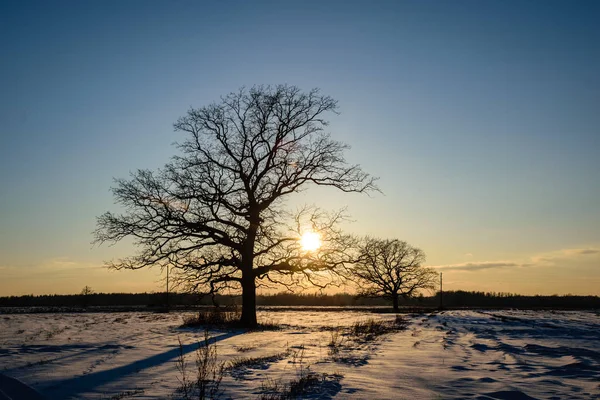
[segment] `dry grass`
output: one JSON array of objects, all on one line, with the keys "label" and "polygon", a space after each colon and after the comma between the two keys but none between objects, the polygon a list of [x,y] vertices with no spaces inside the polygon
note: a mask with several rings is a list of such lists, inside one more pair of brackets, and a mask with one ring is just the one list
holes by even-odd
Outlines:
[{"label": "dry grass", "polygon": [[143,394],[144,390],[140,389],[137,389],[133,390],[129,390],[121,392],[106,399],[113,400],[121,400],[130,397],[134,397],[138,395],[139,394]]},{"label": "dry grass", "polygon": [[257,398],[260,400],[281,400],[302,399],[310,397],[311,394],[318,392],[324,386],[331,382],[339,382],[343,376],[338,374],[331,375],[325,374],[320,374],[310,371],[285,384],[278,380],[268,379],[261,384],[261,390],[263,393]]},{"label": "dry grass", "polygon": [[406,328],[406,321],[401,316],[397,315],[394,321],[383,321],[372,319],[356,322],[350,328],[350,334],[363,341],[371,341],[381,335],[402,330]]},{"label": "dry grass", "polygon": [[205,331],[204,342],[200,343],[196,351],[195,370],[195,376],[192,377],[188,371],[188,365],[185,359],[182,341],[179,339],[179,353],[176,365],[179,372],[180,391],[183,395],[183,399],[188,400],[195,398],[200,400],[209,399],[217,399],[220,393],[220,385],[225,371],[225,367],[224,363],[218,363],[217,348],[216,344],[211,344],[208,331]]},{"label": "dry grass", "polygon": [[334,357],[338,355],[340,351],[343,347],[346,340],[342,333],[341,328],[337,328],[339,329],[329,331],[330,335],[330,340],[327,346],[329,348],[328,352],[330,356]]},{"label": "dry grass", "polygon": [[256,349],[256,346],[246,345],[244,346],[234,346],[235,350],[240,353],[243,353],[251,351]]},{"label": "dry grass", "polygon": [[[201,310],[196,314],[185,316],[181,327],[187,328],[192,327],[205,327],[224,328],[247,329],[240,321],[241,315],[241,311],[235,306],[229,306],[225,307],[215,307],[205,310]],[[262,331],[279,330],[283,328],[273,321],[265,321],[252,328],[253,331]]]},{"label": "dry grass", "polygon": [[268,356],[256,357],[237,357],[227,363],[225,369],[229,370],[241,368],[250,368],[255,366],[267,364],[275,362],[281,360],[285,358],[290,354],[289,350],[284,352],[279,353]]},{"label": "dry grass", "polygon": [[239,325],[241,313],[236,307],[229,307],[223,308],[219,307],[215,307],[208,310],[202,310],[195,314],[184,317],[182,327],[217,326],[217,327]]}]

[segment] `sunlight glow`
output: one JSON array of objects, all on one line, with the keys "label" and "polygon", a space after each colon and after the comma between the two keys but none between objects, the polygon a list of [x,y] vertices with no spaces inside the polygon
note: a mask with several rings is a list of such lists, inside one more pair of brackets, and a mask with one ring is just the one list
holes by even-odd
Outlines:
[{"label": "sunlight glow", "polygon": [[318,249],[321,245],[321,240],[320,235],[316,232],[311,231],[307,231],[301,236],[300,243],[304,251],[314,251]]}]

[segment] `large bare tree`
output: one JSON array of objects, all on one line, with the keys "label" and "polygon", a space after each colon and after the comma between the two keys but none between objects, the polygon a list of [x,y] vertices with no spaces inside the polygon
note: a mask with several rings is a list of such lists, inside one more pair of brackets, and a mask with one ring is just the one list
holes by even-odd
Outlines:
[{"label": "large bare tree", "polygon": [[[122,215],[108,212],[98,217],[95,242],[114,242],[132,236],[140,252],[134,256],[106,263],[112,269],[133,269],[169,265],[188,286],[202,292],[212,292],[233,287],[242,289],[242,323],[249,326],[256,325],[256,287],[259,282],[324,284],[323,277],[343,264],[345,251],[353,244],[339,229],[340,213],[327,214],[306,207],[296,214],[287,210],[284,199],[313,185],[329,186],[344,192],[366,192],[377,189],[373,178],[356,165],[349,165],[343,156],[348,145],[334,140],[323,130],[327,125],[326,114],[337,112],[337,101],[315,89],[305,93],[295,86],[281,85],[274,87],[259,86],[229,94],[216,103],[197,109],[191,109],[174,124],[175,130],[186,134],[186,139],[177,145],[181,153],[157,173],[140,169],[128,179],[117,179],[112,191],[117,203],[124,207]],[[324,245],[316,252],[303,251],[298,241],[300,232],[306,228],[319,231]]]},{"label": "large bare tree", "polygon": [[366,238],[360,247],[360,253],[353,269],[353,274],[359,285],[359,295],[367,297],[381,297],[392,300],[394,311],[399,312],[399,297],[410,297],[420,290],[433,290],[436,286],[437,273],[434,269],[423,267],[422,264],[425,260],[425,254],[421,249],[413,247],[404,241],[372,238]]}]

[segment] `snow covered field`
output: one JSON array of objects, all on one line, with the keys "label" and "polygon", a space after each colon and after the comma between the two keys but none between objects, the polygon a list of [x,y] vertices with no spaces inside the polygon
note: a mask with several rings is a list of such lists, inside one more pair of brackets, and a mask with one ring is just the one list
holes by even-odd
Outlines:
[{"label": "snow covered field", "polygon": [[[395,315],[344,311],[259,311],[259,321],[282,324],[283,329],[276,331],[245,332],[240,330],[209,332],[216,343],[219,361],[235,362],[223,375],[220,398],[254,399],[311,371],[321,378],[303,398],[348,399],[600,399],[600,316],[599,312],[537,311],[484,311],[466,310],[406,316],[406,329],[367,340],[350,334],[350,327],[354,322],[372,319],[392,321]],[[178,338],[182,341],[190,372],[193,373],[197,344],[205,335],[201,329],[180,328],[184,313],[157,314],[146,312],[125,313],[53,314],[0,314],[0,386],[10,378],[16,378],[39,391],[48,399],[181,399],[180,376],[176,364],[180,350]]]}]

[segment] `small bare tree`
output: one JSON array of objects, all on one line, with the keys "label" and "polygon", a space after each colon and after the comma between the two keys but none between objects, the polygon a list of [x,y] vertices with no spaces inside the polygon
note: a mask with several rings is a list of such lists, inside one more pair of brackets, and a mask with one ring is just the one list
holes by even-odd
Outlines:
[{"label": "small bare tree", "polygon": [[423,267],[422,264],[425,260],[425,254],[421,249],[413,247],[407,243],[396,239],[392,240],[370,238],[366,238],[360,247],[359,261],[355,265],[352,272],[359,286],[359,295],[366,297],[381,297],[392,300],[394,311],[399,312],[399,297],[408,298],[420,290],[433,290],[436,286],[437,273],[434,269]]},{"label": "small bare tree", "polygon": [[85,309],[89,306],[91,298],[91,295],[95,293],[91,287],[86,285],[81,291],[80,294],[81,304]]},{"label": "small bare tree", "polygon": [[[176,279],[191,289],[211,293],[228,288],[242,288],[242,324],[256,325],[256,282],[298,283],[298,276],[312,282],[341,265],[344,259],[341,255],[352,244],[337,228],[342,214],[327,215],[315,210],[305,209],[295,215],[284,208],[285,199],[311,185],[327,186],[346,192],[364,192],[375,190],[374,179],[357,166],[345,163],[344,152],[349,146],[331,139],[323,130],[327,125],[324,115],[337,111],[337,102],[330,97],[321,95],[317,89],[305,93],[293,86],[280,85],[275,87],[260,86],[230,94],[217,103],[198,109],[192,109],[175,123],[175,130],[186,133],[188,138],[177,146],[182,153],[156,173],[145,170],[136,171],[129,180],[118,179],[112,191],[117,202],[125,208],[125,214],[106,213],[97,218],[96,242],[115,242],[127,237],[133,237],[140,252],[135,256],[107,263],[109,267],[116,269],[135,269],[153,266],[171,267]],[[303,252],[298,240],[303,223],[321,234],[323,245],[319,251],[309,254]]]},{"label": "small bare tree", "polygon": [[83,296],[88,296],[95,293],[94,292],[93,289],[89,286],[86,285],[81,291],[80,294]]}]

